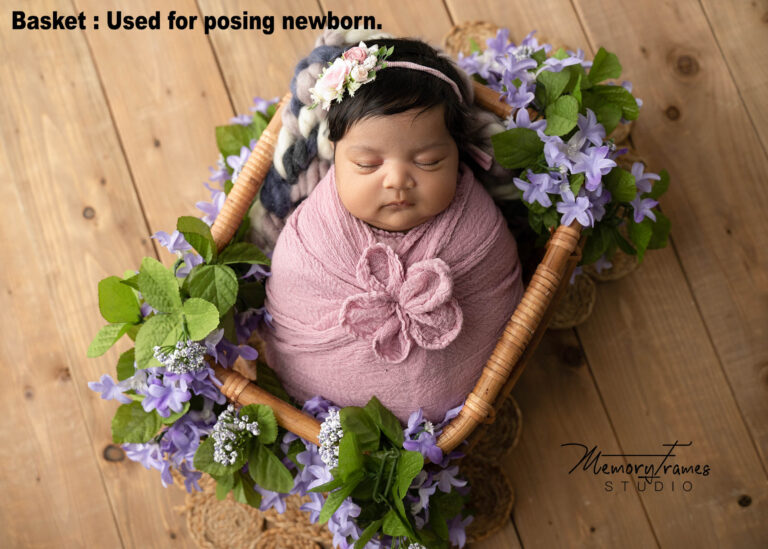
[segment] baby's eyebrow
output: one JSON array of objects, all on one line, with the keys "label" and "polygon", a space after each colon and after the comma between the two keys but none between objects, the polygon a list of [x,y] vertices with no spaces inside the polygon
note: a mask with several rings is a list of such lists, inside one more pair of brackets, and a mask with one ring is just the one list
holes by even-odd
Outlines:
[{"label": "baby's eyebrow", "polygon": [[[442,147],[449,145],[449,143],[445,141],[439,141],[437,142],[433,142],[418,148],[413,152],[420,152],[428,149]],[[382,152],[374,147],[363,145],[353,145],[348,148],[348,150],[360,150],[377,153]]]}]

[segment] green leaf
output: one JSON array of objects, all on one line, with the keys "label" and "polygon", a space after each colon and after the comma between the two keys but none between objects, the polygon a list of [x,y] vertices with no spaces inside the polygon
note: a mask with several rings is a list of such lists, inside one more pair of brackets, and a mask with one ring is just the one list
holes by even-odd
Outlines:
[{"label": "green leaf", "polygon": [[655,211],[656,221],[653,225],[653,232],[649,243],[647,249],[658,249],[666,247],[671,224],[669,218],[660,211]]},{"label": "green leaf", "polygon": [[224,315],[235,303],[238,291],[238,279],[234,271],[229,267],[221,265],[203,265],[196,271],[190,274],[188,285],[190,296],[203,299],[214,304],[220,315]]},{"label": "green leaf", "polygon": [[379,445],[380,432],[379,428],[363,408],[354,406],[348,406],[341,409],[340,414],[341,425],[344,432],[352,432],[356,434],[359,442],[361,451],[370,451],[378,449]]},{"label": "green leaf", "polygon": [[159,416],[161,420],[164,425],[171,425],[174,423],[189,411],[190,406],[190,402],[188,401],[184,403],[181,411],[177,412],[173,412],[166,418]]},{"label": "green leaf", "polygon": [[236,475],[232,474],[226,474],[216,478],[216,494],[217,500],[224,500],[229,492],[234,488]]},{"label": "green leaf", "polygon": [[256,484],[268,490],[284,493],[289,492],[293,486],[293,477],[290,472],[275,454],[260,442],[256,440],[248,460],[249,471]]},{"label": "green leaf", "polygon": [[370,523],[363,531],[358,539],[354,545],[354,549],[363,549],[368,542],[369,542],[379,529],[383,523],[383,519],[379,519]]},{"label": "green leaf", "polygon": [[308,490],[310,492],[314,492],[319,493],[331,491],[341,486],[345,482],[339,477],[338,477],[324,484],[320,485]]},{"label": "green leaf", "polygon": [[154,357],[154,346],[174,345],[182,337],[182,317],[180,313],[173,314],[160,314],[153,316],[146,321],[139,331],[135,341],[135,360],[139,369],[159,366],[160,364]]},{"label": "green leaf", "polygon": [[577,79],[573,88],[571,92],[572,96],[576,99],[579,106],[579,110],[581,110],[583,100],[581,91],[581,87],[582,75],[578,73]]},{"label": "green leaf", "polygon": [[547,70],[543,70],[537,78],[538,82],[542,84],[545,88],[545,95],[546,105],[553,103],[562,95],[571,78],[571,73],[568,71],[562,70],[558,72],[554,72]]},{"label": "green leaf", "polygon": [[217,328],[219,321],[219,315],[216,307],[211,303],[203,299],[192,297],[185,301],[182,308],[182,312],[186,321],[187,328],[191,340],[202,340],[212,331]]},{"label": "green leaf", "polygon": [[628,171],[617,166],[607,174],[603,176],[602,181],[606,188],[611,192],[612,200],[620,202],[631,202],[636,197],[637,191],[635,183],[635,177]]},{"label": "green leaf", "polygon": [[376,396],[372,396],[364,408],[366,412],[389,440],[398,448],[402,446],[404,439],[403,428],[396,416],[381,403]]},{"label": "green leaf", "polygon": [[424,460],[423,456],[420,452],[401,450],[398,458],[397,467],[397,478],[398,496],[402,499],[405,497],[406,493],[414,478],[420,473],[424,466]]},{"label": "green leaf", "polygon": [[408,536],[411,530],[405,525],[403,523],[399,516],[394,509],[390,509],[383,519],[382,528],[383,533],[389,535],[398,537],[403,536]]},{"label": "green leaf", "polygon": [[260,280],[241,284],[239,288],[238,301],[242,302],[245,305],[244,310],[251,307],[256,308],[263,306],[265,297],[265,289],[263,284]]},{"label": "green leaf", "polygon": [[508,169],[518,169],[523,168],[535,163],[542,152],[543,152],[544,144],[535,131],[529,128],[515,128],[492,135],[491,138],[494,150],[494,155],[499,164]]},{"label": "green leaf", "polygon": [[[234,309],[230,308],[221,318],[219,327],[224,329],[223,337],[232,342],[238,341],[237,337],[234,313]],[[261,386],[261,379],[259,379],[259,383]]]},{"label": "green leaf", "polygon": [[254,264],[270,265],[270,260],[258,247],[253,244],[246,242],[236,242],[226,247],[219,256],[217,261],[221,264],[235,264],[239,263]]},{"label": "green leaf", "polygon": [[281,399],[287,402],[291,402],[291,398],[285,390],[279,380],[276,374],[267,364],[262,361],[258,361],[256,362],[258,386]]},{"label": "green leaf", "polygon": [[239,413],[240,417],[245,417],[249,421],[257,420],[260,433],[257,439],[264,444],[272,444],[276,440],[278,432],[278,425],[273,411],[270,406],[261,404],[250,404],[242,407]]},{"label": "green leaf", "polygon": [[122,283],[122,279],[116,276],[111,276],[100,281],[98,285],[99,305],[100,311],[104,319],[111,323],[138,323],[141,319],[140,310],[138,301],[132,289],[128,286]]},{"label": "green leaf", "polygon": [[604,126],[606,131],[606,135],[610,135],[618,125],[622,116],[622,110],[620,106],[615,104],[602,102],[590,92],[584,92],[582,103],[585,109],[589,107],[595,114],[598,122]]},{"label": "green leaf", "polygon": [[[132,274],[131,276],[127,276],[119,282],[120,283],[136,290],[139,290],[138,283],[138,274]],[[129,273],[133,273],[133,271],[129,271]]]},{"label": "green leaf", "polygon": [[609,103],[617,105],[621,108],[621,116],[628,120],[636,120],[640,111],[635,98],[631,93],[621,86],[615,85],[598,85],[592,87],[589,91],[589,95],[592,96],[591,102],[596,100],[600,103]]},{"label": "green leaf", "polygon": [[589,81],[593,84],[597,84],[607,79],[617,79],[621,76],[622,68],[616,55],[607,51],[602,46],[598,51],[593,60],[592,65],[588,74]]},{"label": "green leaf", "polygon": [[469,40],[470,50],[470,54],[476,52],[481,52],[482,50],[478,43],[476,41],[473,37],[470,37]]},{"label": "green leaf", "polygon": [[582,254],[581,264],[586,265],[592,264],[600,258],[606,251],[611,240],[610,235],[606,229],[601,225],[597,225],[591,234],[587,238]]},{"label": "green leaf", "polygon": [[239,156],[243,146],[249,147],[251,139],[258,138],[257,132],[258,128],[251,126],[253,125],[245,126],[238,124],[218,126],[215,128],[216,133],[216,140],[218,148],[225,159],[229,156],[234,155]]},{"label": "green leaf", "polygon": [[233,496],[235,500],[241,503],[246,504],[258,509],[260,505],[262,497],[261,494],[254,489],[252,480],[248,474],[240,472],[236,475],[233,490]]},{"label": "green leaf", "polygon": [[568,54],[565,49],[561,47],[552,55],[553,58],[558,59],[564,59],[568,57]]},{"label": "green leaf", "polygon": [[538,65],[540,65],[545,62],[546,58],[546,52],[543,47],[533,53],[530,57],[536,61]]},{"label": "green leaf", "polygon": [[123,404],[118,408],[112,421],[112,438],[115,443],[145,443],[152,439],[158,432],[162,426],[161,418],[154,410],[148,413],[143,408],[140,402],[133,402],[129,404]]},{"label": "green leaf", "polygon": [[138,277],[139,288],[145,299],[152,307],[159,311],[171,313],[177,311],[181,306],[181,301],[177,279],[171,272],[158,261],[150,257],[145,257],[142,262],[141,268]]},{"label": "green leaf", "polygon": [[91,358],[101,356],[121,337],[126,333],[131,324],[125,323],[110,324],[101,328],[91,343],[87,351],[87,356]]},{"label": "green leaf", "polygon": [[582,186],[585,180],[585,173],[578,173],[576,174],[571,174],[569,177],[569,182],[572,193],[573,192],[574,196],[578,195],[578,193]]},{"label": "green leaf", "polygon": [[545,135],[556,136],[561,136],[567,133],[576,126],[578,119],[578,114],[579,106],[577,100],[570,95],[561,96],[553,103],[547,106],[546,113],[547,126],[545,130]]},{"label": "green leaf", "polygon": [[644,194],[643,196],[647,198],[657,199],[667,191],[669,186],[670,181],[669,174],[666,169],[662,169],[659,173],[660,179],[654,183],[650,192]]},{"label": "green leaf", "polygon": [[653,233],[653,222],[650,218],[646,218],[640,223],[629,223],[627,228],[629,238],[635,245],[637,249],[637,259],[640,264],[643,259],[644,253],[649,243]]},{"label": "green leaf", "polygon": [[347,481],[350,476],[358,471],[363,469],[363,459],[357,435],[353,432],[345,432],[339,443],[339,453],[338,474],[343,481]]},{"label": "green leaf", "polygon": [[135,349],[131,348],[120,355],[116,368],[118,381],[122,381],[133,376],[135,372],[135,368],[134,364],[135,358]]},{"label": "green leaf", "polygon": [[330,493],[326,501],[321,510],[318,523],[322,524],[326,523],[344,501],[352,492],[363,479],[364,473],[361,471],[349,478],[347,482],[338,490]]},{"label": "green leaf", "polygon": [[[231,474],[241,468],[244,463],[240,463],[238,467],[230,466],[226,466],[213,460],[214,450],[214,442],[213,438],[209,436],[205,440],[201,442],[196,451],[193,461],[194,469],[208,473],[217,478],[221,477],[228,474]],[[237,466],[238,462],[233,465]]]},{"label": "green leaf", "polygon": [[181,216],[177,222],[177,230],[182,233],[185,239],[202,257],[207,264],[216,259],[216,247],[209,227],[205,222],[198,218],[191,216]]}]

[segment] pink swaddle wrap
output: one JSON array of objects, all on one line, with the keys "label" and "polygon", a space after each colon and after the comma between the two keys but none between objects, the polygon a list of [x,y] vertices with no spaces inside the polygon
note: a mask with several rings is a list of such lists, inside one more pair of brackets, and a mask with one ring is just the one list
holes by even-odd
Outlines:
[{"label": "pink swaddle wrap", "polygon": [[393,233],[377,229],[350,214],[342,204],[335,185],[335,165],[289,217],[278,238],[272,255],[271,276],[267,278],[265,308],[271,313],[274,330],[264,325],[258,330],[266,345],[266,360],[276,372],[288,393],[302,402],[318,394],[340,406],[363,405],[374,395],[403,422],[420,406],[430,421],[441,421],[447,410],[461,404],[476,382],[505,325],[523,294],[521,268],[514,240],[499,209],[466,164],[460,163],[456,193],[448,209],[405,233]]}]

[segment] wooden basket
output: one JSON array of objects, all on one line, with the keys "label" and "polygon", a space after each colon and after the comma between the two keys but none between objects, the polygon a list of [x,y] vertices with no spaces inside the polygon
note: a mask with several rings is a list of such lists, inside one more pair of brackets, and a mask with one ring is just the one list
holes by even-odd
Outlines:
[{"label": "wooden basket", "polygon": [[[581,226],[575,221],[569,226],[560,226],[551,234],[546,251],[512,316],[507,323],[473,390],[469,393],[459,414],[443,430],[437,443],[445,453],[449,453],[465,440],[470,444],[461,450],[467,453],[476,443],[483,430],[477,427],[494,422],[495,415],[516,382],[545,331],[556,304],[580,258],[585,236],[581,234]],[[231,240],[247,213],[271,165],[277,137],[282,124],[282,114],[292,97],[290,91],[282,98],[274,115],[258,141],[227,198],[211,230],[218,249],[222,249]],[[224,368],[217,364],[213,369],[223,384],[221,391],[231,402],[243,405],[252,404],[265,404],[273,409],[279,424],[300,437],[318,444],[320,424],[317,420],[261,388],[236,371]],[[498,93],[474,81],[475,103],[505,120],[511,113],[513,108],[501,101]]]}]

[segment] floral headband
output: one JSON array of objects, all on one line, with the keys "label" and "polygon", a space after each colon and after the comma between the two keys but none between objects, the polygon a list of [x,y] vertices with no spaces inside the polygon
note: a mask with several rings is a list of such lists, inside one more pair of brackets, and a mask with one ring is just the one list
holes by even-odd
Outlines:
[{"label": "floral headband", "polygon": [[309,90],[314,103],[308,109],[312,109],[319,105],[325,110],[329,110],[332,101],[341,102],[344,91],[348,90],[350,96],[354,96],[355,91],[362,85],[375,79],[377,70],[387,67],[400,67],[423,71],[433,75],[443,80],[449,84],[462,102],[462,96],[458,86],[454,81],[438,70],[415,63],[404,61],[397,61],[385,62],[392,53],[394,46],[382,50],[377,45],[367,46],[362,40],[358,45],[347,50],[321,73],[314,87]]}]

